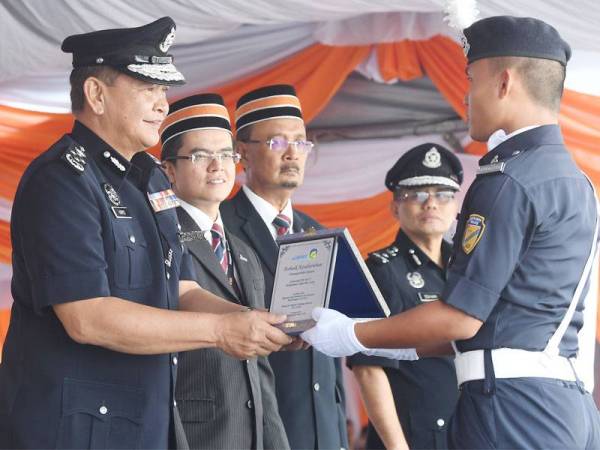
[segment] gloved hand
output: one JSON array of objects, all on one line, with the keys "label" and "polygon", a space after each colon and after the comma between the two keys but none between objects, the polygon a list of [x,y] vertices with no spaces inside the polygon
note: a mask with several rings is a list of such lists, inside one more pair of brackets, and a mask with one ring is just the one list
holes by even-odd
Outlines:
[{"label": "gloved hand", "polygon": [[312,313],[312,317],[317,323],[314,327],[304,332],[300,335],[303,340],[309,343],[319,351],[329,356],[334,357],[349,356],[359,352],[363,353],[370,356],[379,356],[392,359],[413,361],[419,359],[415,349],[413,348],[399,349],[376,349],[364,347],[357,338],[354,329],[354,325],[362,320],[354,320],[334,310],[323,308],[315,308]]},{"label": "gloved hand", "polygon": [[312,312],[312,317],[317,323],[314,327],[302,333],[300,336],[303,340],[309,343],[317,350],[331,357],[336,357],[349,356],[367,350],[357,339],[354,330],[355,321],[341,313],[331,309],[317,307]]},{"label": "gloved hand", "polygon": [[386,349],[378,348],[373,349],[369,348],[367,350],[362,352],[363,353],[369,356],[376,356],[383,357],[391,359],[399,360],[410,361],[418,360],[419,358],[415,348]]}]

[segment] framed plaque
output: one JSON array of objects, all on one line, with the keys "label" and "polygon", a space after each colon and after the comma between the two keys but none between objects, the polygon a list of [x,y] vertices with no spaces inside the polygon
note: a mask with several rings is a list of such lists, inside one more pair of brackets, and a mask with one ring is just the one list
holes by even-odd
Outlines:
[{"label": "framed plaque", "polygon": [[298,334],[314,325],[311,315],[312,310],[319,306],[335,309],[352,318],[382,318],[390,315],[389,309],[361,256],[347,228],[340,228],[285,235],[278,238],[279,253],[272,294],[270,312],[287,315],[287,321],[279,326],[289,334]]}]

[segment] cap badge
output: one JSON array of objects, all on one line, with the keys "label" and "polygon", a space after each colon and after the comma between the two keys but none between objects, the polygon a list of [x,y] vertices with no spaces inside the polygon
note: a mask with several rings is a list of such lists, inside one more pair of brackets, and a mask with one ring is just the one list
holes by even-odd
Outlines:
[{"label": "cap badge", "polygon": [[410,272],[406,275],[409,283],[412,288],[418,289],[423,288],[425,284],[425,282],[422,276],[419,272]]},{"label": "cap badge", "polygon": [[175,28],[173,27],[170,32],[166,35],[162,42],[159,45],[159,49],[164,53],[166,53],[174,42],[175,38]]},{"label": "cap badge", "polygon": [[433,169],[441,167],[441,157],[439,151],[433,146],[425,155],[423,162],[423,166]]}]

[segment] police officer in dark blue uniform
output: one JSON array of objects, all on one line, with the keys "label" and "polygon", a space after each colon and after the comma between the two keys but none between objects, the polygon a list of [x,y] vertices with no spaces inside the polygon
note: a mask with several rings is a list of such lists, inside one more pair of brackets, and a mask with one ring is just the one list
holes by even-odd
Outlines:
[{"label": "police officer in dark blue uniform", "polygon": [[444,351],[443,342],[455,341],[457,378],[462,392],[450,428],[450,444],[455,448],[600,448],[600,415],[578,371],[579,331],[583,324],[583,308],[598,238],[598,212],[593,187],[576,165],[565,146],[558,125],[558,113],[570,48],[553,27],[537,19],[502,16],[480,20],[464,30],[467,44],[470,134],[475,139],[483,142],[499,129],[504,131],[500,143],[481,159],[479,172],[463,203],[446,285],[440,299],[385,320],[357,324],[333,310],[315,310],[319,325],[304,334],[304,338],[333,355],[363,351],[400,357],[415,356],[410,350],[372,350],[379,347],[416,347],[421,355]]},{"label": "police officer in dark blue uniform", "polygon": [[[451,244],[442,238],[455,220],[458,206],[455,197],[463,178],[463,171],[459,160],[452,152],[437,144],[427,143],[408,150],[386,174],[385,185],[395,195],[391,204],[392,214],[400,221],[401,228],[393,244],[369,255],[366,263],[394,315],[427,302],[439,300],[445,283],[445,270],[451,251]],[[399,448],[403,445],[413,449],[447,448],[447,423],[456,405],[458,393],[453,359],[449,357],[427,358],[415,361],[401,361],[382,357],[368,356],[358,353],[347,360],[359,383],[370,421],[367,439],[367,449]]]},{"label": "police officer in dark blue uniform", "polygon": [[63,41],[63,51],[73,53],[72,104],[76,120],[72,133],[66,135],[30,164],[22,178],[14,202],[11,225],[13,251],[12,314],[0,369],[0,448],[168,448],[176,427],[181,426],[173,400],[178,350],[217,346],[240,359],[267,354],[290,340],[269,323],[279,319],[260,312],[242,312],[243,307],[226,302],[200,288],[193,280],[189,258],[179,241],[175,199],[166,177],[153,158],[141,150],[158,143],[158,129],[168,110],[165,92],[168,86],[185,82],[167,53],[175,35],[175,23],[167,16],[140,28],[109,30],[73,36]]}]

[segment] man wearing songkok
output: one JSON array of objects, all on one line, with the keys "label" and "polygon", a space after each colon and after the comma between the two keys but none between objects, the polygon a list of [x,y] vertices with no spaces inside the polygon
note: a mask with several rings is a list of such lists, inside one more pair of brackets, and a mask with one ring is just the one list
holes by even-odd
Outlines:
[{"label": "man wearing songkok", "polygon": [[[314,144],[307,139],[299,100],[293,87],[288,85],[275,85],[257,89],[242,96],[237,102],[236,117],[236,144],[245,169],[246,183],[233,199],[223,203],[221,210],[226,227],[250,245],[259,256],[265,280],[265,305],[270,306],[278,249],[275,239],[279,235],[321,227],[316,221],[292,207],[291,195],[303,182],[306,160]],[[311,348],[305,351],[282,352],[269,358],[276,379],[276,392],[281,416],[292,449],[338,449],[347,446],[347,440],[342,373],[339,360],[332,359]]]},{"label": "man wearing songkok", "polygon": [[[182,99],[171,105],[169,114],[161,127],[162,152],[161,157],[173,189],[181,204],[176,209],[181,229],[181,241],[192,257],[195,279],[202,287],[232,303],[254,308],[264,309],[264,281],[260,264],[253,250],[224,227],[219,212],[219,205],[230,193],[234,183],[236,165],[240,157],[234,150],[229,116],[221,97],[216,94],[200,94]],[[175,396],[189,446],[194,449],[285,449],[289,447],[278,409],[275,395],[274,376],[266,356],[240,361],[215,348],[188,351],[179,353],[178,374]]]},{"label": "man wearing songkok", "polygon": [[[439,300],[445,281],[445,272],[452,246],[442,238],[454,222],[458,207],[455,197],[463,178],[462,164],[452,152],[438,144],[426,143],[415,147],[403,154],[386,175],[385,186],[394,193],[391,208],[393,216],[399,221],[401,228],[392,244],[369,255],[365,262],[394,315],[427,302]],[[400,361],[383,357],[369,356],[359,353],[347,359],[358,381],[370,420],[367,438],[367,449],[398,449],[402,448],[421,449],[447,448],[447,423],[454,410],[458,394],[453,360],[449,357],[426,358],[414,361]]]},{"label": "man wearing songkok", "polygon": [[238,358],[246,359],[276,350],[291,340],[271,324],[284,319],[225,301],[198,286],[194,280],[190,258],[179,242],[175,196],[156,160],[143,151],[159,141],[159,128],[167,113],[166,89],[185,82],[173,64],[173,57],[167,53],[175,37],[175,22],[168,16],[138,28],[105,30],[67,37],[62,44],[63,51],[74,54],[71,81],[72,109],[76,120],[73,129],[28,166],[19,184],[12,211],[11,230],[13,254],[12,313],[0,368],[0,448],[172,448],[181,425],[173,396],[177,364],[177,351],[216,346]]},{"label": "man wearing songkok", "polygon": [[[422,305],[388,319],[358,324],[331,310],[317,310],[318,326],[304,333],[304,338],[323,351],[336,355],[360,351],[415,358],[415,350],[423,355],[444,351],[442,343],[454,342],[456,373],[461,392],[450,426],[449,441],[453,448],[600,448],[600,416],[590,393],[591,386],[583,384],[577,356],[582,344],[578,335],[584,323],[583,310],[597,245],[597,207],[593,187],[566,150],[557,120],[570,47],[552,26],[533,18],[498,16],[480,20],[465,29],[470,86],[468,99],[469,133],[475,140],[486,141],[495,130],[503,129],[506,138],[481,159],[478,173],[463,202],[445,287],[439,300]],[[394,350],[372,350],[381,347],[406,347]]]}]

